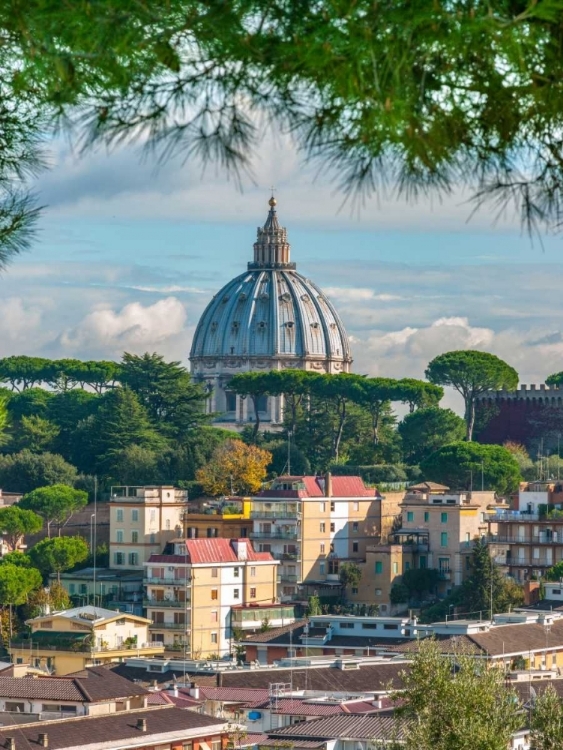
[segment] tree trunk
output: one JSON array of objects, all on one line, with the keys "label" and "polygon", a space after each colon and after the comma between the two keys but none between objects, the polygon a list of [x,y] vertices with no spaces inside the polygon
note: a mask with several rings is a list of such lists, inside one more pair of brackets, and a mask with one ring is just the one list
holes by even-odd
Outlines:
[{"label": "tree trunk", "polygon": [[466,423],[467,427],[466,436],[466,440],[471,443],[473,433],[475,418],[475,403],[472,397],[471,400],[467,403],[466,408]]},{"label": "tree trunk", "polygon": [[339,447],[342,439],[343,429],[347,414],[346,411],[346,402],[347,401],[343,400],[341,406],[339,417],[339,422],[337,430],[334,437],[333,446],[333,456],[336,461],[338,461],[339,455]]}]

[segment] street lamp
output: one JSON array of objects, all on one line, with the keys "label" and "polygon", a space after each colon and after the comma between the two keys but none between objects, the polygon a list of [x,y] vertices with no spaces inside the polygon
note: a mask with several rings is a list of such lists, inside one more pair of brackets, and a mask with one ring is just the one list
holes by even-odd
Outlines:
[{"label": "street lamp", "polygon": [[[94,520],[97,514],[92,513],[90,517],[90,553],[92,557],[92,563],[95,568],[95,551],[93,543],[94,535]],[[94,607],[95,605],[95,578],[94,580]]]}]

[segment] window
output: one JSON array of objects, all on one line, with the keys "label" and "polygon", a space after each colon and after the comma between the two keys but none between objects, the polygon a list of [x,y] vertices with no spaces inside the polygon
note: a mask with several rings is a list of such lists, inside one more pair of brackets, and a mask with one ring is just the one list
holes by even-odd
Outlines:
[{"label": "window", "polygon": [[389,624],[389,623],[383,625],[384,630],[398,630],[398,625],[396,624]]},{"label": "window", "polygon": [[216,632],[212,632],[211,635],[211,643],[213,644],[217,644],[218,642],[218,633]]},{"label": "window", "polygon": [[150,522],[152,523],[156,523],[156,511],[155,509],[151,509],[150,512]]},{"label": "window", "polygon": [[75,594],[75,585],[74,583],[70,583],[69,586],[69,594]]},{"label": "window", "polygon": [[131,540],[133,544],[139,543],[138,542],[138,531],[132,531],[131,536]]},{"label": "window", "polygon": [[211,577],[214,578],[218,578],[218,569],[219,568],[215,567],[211,569]]},{"label": "window", "polygon": [[336,502],[332,501],[330,503],[330,511],[333,512],[335,511],[335,503]]},{"label": "window", "polygon": [[559,596],[561,595],[561,589],[552,589],[552,592],[550,592],[554,595]]},{"label": "window", "polygon": [[448,520],[448,513],[446,512],[442,512],[441,515],[441,523],[443,523],[447,524]]},{"label": "window", "polygon": [[381,561],[376,561],[375,566],[375,573],[378,574],[382,574],[383,572],[383,562]]},{"label": "window", "polygon": [[217,528],[213,527],[208,527],[206,531],[207,538],[217,538],[218,536],[218,532]]},{"label": "window", "polygon": [[406,571],[410,570],[411,566],[410,562],[409,561],[405,561],[404,570]]},{"label": "window", "polygon": [[362,629],[367,630],[372,630],[377,629],[377,623],[371,623],[367,622],[369,623],[362,623]]},{"label": "window", "polygon": [[352,531],[356,533],[358,532],[359,525],[358,522],[353,522],[352,527]]},{"label": "window", "polygon": [[138,522],[139,518],[139,514],[138,509],[132,509],[131,514],[131,521],[134,522]]},{"label": "window", "polygon": [[218,598],[218,589],[211,589],[211,599],[213,600],[217,600]]},{"label": "window", "polygon": [[336,523],[332,522],[330,524],[330,530],[331,532],[335,532],[335,524]]},{"label": "window", "polygon": [[324,575],[325,573],[325,563],[323,562],[322,561],[319,565],[319,571],[321,575]]},{"label": "window", "polygon": [[339,571],[339,561],[337,560],[329,560],[328,565],[328,574],[331,575],[338,575]]},{"label": "window", "polygon": [[320,545],[320,552],[321,554],[325,554],[325,545],[326,544],[322,543]]},{"label": "window", "polygon": [[448,545],[448,533],[446,532],[441,532],[440,539],[440,543],[442,547],[447,547]]},{"label": "window", "polygon": [[254,567],[250,567],[250,577],[256,577],[256,567],[252,566]]},{"label": "window", "polygon": [[352,547],[352,551],[354,552],[358,552],[359,548],[358,542],[353,542]]},{"label": "window", "polygon": [[211,612],[211,622],[213,623],[217,623],[218,621],[218,610],[214,610],[212,611]]},{"label": "window", "polygon": [[86,594],[87,592],[87,584],[83,583],[81,584],[80,585],[80,594]]},{"label": "window", "polygon": [[250,597],[251,599],[255,599],[256,597],[256,588],[250,588]]},{"label": "window", "polygon": [[150,544],[153,545],[156,543],[156,535],[153,533],[151,533],[150,536]]},{"label": "window", "polygon": [[25,704],[22,702],[13,702],[7,701],[5,705],[5,710],[9,712],[25,712]]},{"label": "window", "polygon": [[221,740],[219,739],[213,739],[211,743],[211,750],[221,750]]},{"label": "window", "polygon": [[429,522],[429,517],[430,515],[428,511],[425,511],[424,514],[424,522]]},{"label": "window", "polygon": [[236,588],[235,587],[233,594],[233,598],[235,599],[239,599],[240,597],[240,589]]},{"label": "window", "polygon": [[320,524],[320,533],[325,533],[325,524],[326,523],[322,522]]},{"label": "window", "polygon": [[422,569],[426,569],[427,567],[427,558],[425,555],[421,555],[419,558],[419,568]]},{"label": "window", "polygon": [[356,587],[352,587],[352,594],[358,594],[358,588]]},{"label": "window", "polygon": [[116,542],[119,543],[123,543],[124,538],[124,534],[123,530],[117,530],[116,533]]},{"label": "window", "polygon": [[398,574],[398,562],[393,562],[392,566],[393,574],[396,575]]},{"label": "window", "polygon": [[134,566],[138,565],[138,560],[139,558],[138,553],[134,552],[130,552],[128,557],[129,563],[129,565],[133,565]]},{"label": "window", "polygon": [[321,502],[320,505],[320,512],[326,512],[326,504],[325,502]]},{"label": "window", "polygon": [[117,508],[116,511],[116,518],[117,522],[123,522],[123,509],[121,508]]},{"label": "window", "polygon": [[115,552],[114,555],[114,564],[119,565],[123,565],[125,561],[124,553],[122,552]]},{"label": "window", "polygon": [[186,623],[185,617],[185,613],[183,612],[175,612],[174,615],[174,624],[177,625],[185,625]]},{"label": "window", "polygon": [[412,511],[408,511],[407,514],[407,521],[409,522],[413,522],[414,520],[414,512]]},{"label": "window", "polygon": [[240,577],[240,569],[239,567],[235,567],[234,570],[234,577]]},{"label": "window", "polygon": [[355,511],[359,511],[359,502],[355,501],[354,503],[353,501],[353,510]]},{"label": "window", "polygon": [[186,742],[183,742],[182,746],[182,750],[192,750],[192,742],[190,741]]}]

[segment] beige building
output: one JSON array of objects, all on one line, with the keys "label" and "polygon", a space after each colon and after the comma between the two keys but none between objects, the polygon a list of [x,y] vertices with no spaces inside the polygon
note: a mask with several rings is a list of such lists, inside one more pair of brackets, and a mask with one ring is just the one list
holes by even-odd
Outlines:
[{"label": "beige building", "polygon": [[486,538],[490,519],[500,509],[507,508],[504,503],[496,500],[494,492],[452,492],[446,487],[432,483],[422,483],[408,488],[401,505],[401,525],[390,534],[386,542],[369,546],[367,550],[365,570],[360,587],[362,598],[372,597],[372,601],[379,605],[382,613],[391,613],[390,590],[396,584],[401,583],[403,573],[412,568],[426,568],[438,570],[440,583],[438,593],[446,596],[454,586],[460,585],[470,572],[470,558],[476,539]]},{"label": "beige building", "polygon": [[12,639],[8,649],[12,661],[17,664],[32,662],[34,666],[44,668],[50,672],[62,676],[79,671],[90,666],[120,661],[124,658],[133,655],[154,656],[163,654],[163,646],[150,640],[149,627],[150,621],[142,617],[92,606],[85,606],[44,615],[27,621],[31,631],[28,637],[18,636]]},{"label": "beige building", "polygon": [[144,564],[152,554],[160,552],[167,542],[181,535],[184,514],[187,507],[187,492],[170,486],[119,486],[111,488],[110,507],[110,567],[120,569],[143,569]]},{"label": "beige building", "polygon": [[224,538],[228,539],[248,537],[252,527],[252,523],[250,519],[250,503],[249,498],[242,498],[235,497],[226,499],[218,508],[206,503],[197,504],[189,503],[183,517],[184,522],[183,537],[188,538]]},{"label": "beige building", "polygon": [[233,627],[240,627],[244,611],[276,604],[277,570],[279,563],[267,552],[256,552],[248,539],[232,539],[211,538],[200,539],[174,540],[170,554],[153,554],[146,564],[146,598],[144,603],[151,622],[151,638],[168,646],[183,649],[193,658],[206,657],[213,654],[221,656],[231,653],[233,646]]},{"label": "beige building", "polygon": [[[394,520],[399,512],[398,504],[403,495],[386,499],[380,496],[375,489],[366,487],[360,477],[328,475],[324,477],[308,476],[278,477],[269,489],[252,498],[251,514],[253,529],[250,535],[259,551],[268,552],[281,561],[279,595],[282,601],[301,599],[316,591],[320,596],[340,595],[339,570],[344,562],[364,562],[369,545],[391,532]],[[350,595],[357,598],[359,591],[352,591]]]}]

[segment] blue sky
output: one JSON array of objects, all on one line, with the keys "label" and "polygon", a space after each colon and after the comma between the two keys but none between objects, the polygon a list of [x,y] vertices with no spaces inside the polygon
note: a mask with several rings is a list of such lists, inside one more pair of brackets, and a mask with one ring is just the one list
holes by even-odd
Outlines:
[{"label": "blue sky", "polygon": [[3,299],[0,354],[35,353],[47,356],[118,357],[122,351],[159,351],[170,358],[186,361],[194,326],[209,297],[233,276],[243,271],[251,255],[257,226],[265,220],[270,184],[276,184],[280,220],[287,228],[297,268],[322,286],[334,301],[350,333],[357,371],[392,376],[422,376],[427,361],[442,351],[455,348],[479,348],[499,354],[519,370],[522,382],[541,382],[549,372],[563,369],[562,303],[563,271],[563,236],[545,236],[542,247],[521,234],[516,217],[508,214],[494,227],[491,215],[482,212],[469,221],[468,194],[414,204],[379,196],[358,209],[345,204],[332,184],[319,178],[301,162],[287,141],[273,148],[266,141],[255,162],[255,183],[248,181],[241,193],[224,175],[211,170],[203,175],[200,166],[170,162],[156,169],[130,148],[108,155],[98,152],[79,159],[63,144],[53,151],[53,168],[36,184],[42,200],[47,206],[34,250],[17,260],[0,280]]}]

